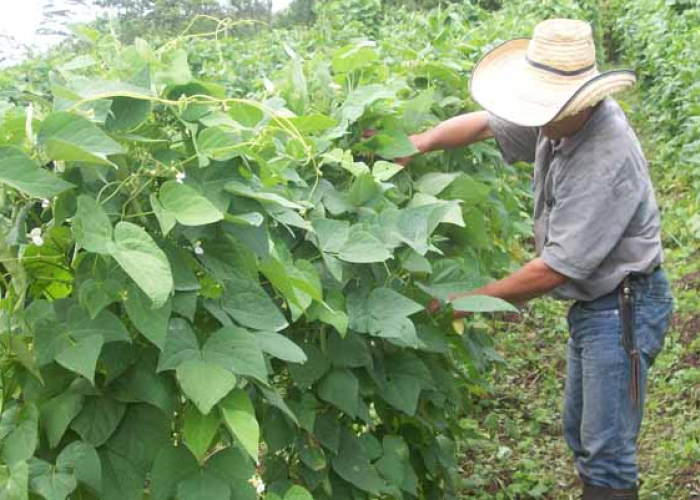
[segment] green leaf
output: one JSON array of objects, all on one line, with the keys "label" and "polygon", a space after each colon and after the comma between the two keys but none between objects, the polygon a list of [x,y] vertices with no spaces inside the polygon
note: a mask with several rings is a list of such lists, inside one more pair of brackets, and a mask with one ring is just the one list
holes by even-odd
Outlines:
[{"label": "green leaf", "polygon": [[228,484],[232,492],[235,492],[235,500],[255,500],[257,497],[255,490],[249,481],[255,473],[255,469],[252,461],[237,448],[230,447],[218,452],[207,461],[206,470]]},{"label": "green leaf", "polygon": [[285,493],[284,500],[314,500],[311,494],[306,489],[298,485],[294,485]]},{"label": "green leaf", "polygon": [[79,441],[74,441],[64,448],[59,455],[56,462],[56,467],[58,470],[67,471],[75,475],[76,479],[80,482],[88,486],[95,492],[100,493],[102,488],[102,473],[100,459],[98,454],[94,447],[86,443]]},{"label": "green leaf", "polygon": [[358,413],[359,401],[359,383],[356,377],[350,370],[342,369],[337,369],[330,372],[321,382],[318,389],[318,396],[325,401],[332,404],[352,417],[356,417]]},{"label": "green leaf", "polygon": [[14,464],[0,466],[0,500],[28,500],[29,469],[26,461],[21,461]]},{"label": "green leaf", "polygon": [[160,349],[162,350],[164,346],[169,322],[172,311],[172,303],[170,299],[161,308],[152,309],[150,299],[137,286],[131,286],[128,290],[128,295],[124,303],[126,311],[133,325],[149,340]]},{"label": "green leaf", "polygon": [[274,332],[255,332],[254,335],[261,350],[270,355],[279,359],[292,363],[304,363],[307,359],[306,355],[300,347],[285,336]]},{"label": "green leaf", "polygon": [[396,319],[409,316],[419,312],[423,311],[424,307],[393,290],[386,288],[378,288],[373,290],[369,297],[369,309],[370,313],[374,318],[381,319]]},{"label": "green leaf", "polygon": [[47,500],[65,500],[77,487],[77,482],[74,475],[62,471],[50,464],[42,460],[34,459],[30,464],[30,480],[29,484],[31,491],[41,496]]},{"label": "green leaf", "polygon": [[80,195],[77,200],[77,210],[74,220],[73,225],[76,241],[88,251],[103,254],[107,254],[111,251],[112,237],[112,226],[108,216],[100,204],[96,202],[94,198],[86,195]]},{"label": "green leaf", "polygon": [[158,366],[157,371],[174,370],[180,365],[186,361],[192,359],[201,358],[200,350],[197,338],[189,323],[185,320],[180,318],[174,318],[170,321],[165,340],[164,347],[159,357]]},{"label": "green leaf", "polygon": [[226,191],[239,196],[256,200],[262,203],[270,203],[294,210],[302,210],[302,206],[278,194],[264,191],[254,191],[251,187],[236,181],[231,181],[225,184]]},{"label": "green leaf", "polygon": [[339,254],[339,258],[344,261],[352,263],[368,263],[383,262],[391,258],[392,255],[378,238],[366,230],[360,229],[353,227],[350,231],[348,242],[341,250]]},{"label": "green leaf", "polygon": [[366,456],[357,436],[350,431],[345,429],[342,435],[341,444],[338,454],[332,461],[332,465],[335,472],[342,478],[362,490],[372,494],[377,495],[385,489],[386,485],[370,462],[368,457]]},{"label": "green leaf", "polygon": [[76,304],[68,302],[66,307],[61,308],[56,322],[43,320],[35,327],[35,350],[37,362],[41,367],[55,360],[67,368],[84,376],[91,381],[94,373],[96,359],[100,352],[103,343],[119,341],[130,341],[128,333],[117,317],[109,311],[104,310],[97,315],[95,319],[91,319],[87,313]]},{"label": "green leaf", "polygon": [[510,312],[518,312],[517,308],[508,302],[498,298],[481,295],[470,295],[472,296],[461,297],[451,302],[455,311],[476,312],[480,313],[484,312],[499,312],[503,311]]},{"label": "green leaf", "polygon": [[151,193],[149,197],[152,209],[159,223],[163,236],[165,236],[175,227],[177,220],[174,213],[165,210],[155,193]]},{"label": "green leaf", "polygon": [[126,412],[126,405],[109,397],[88,397],[85,401],[83,409],[74,421],[72,422],[71,427],[85,442],[97,447],[105,443],[114,433],[121,422]]},{"label": "green leaf", "polygon": [[347,368],[355,368],[372,365],[372,359],[368,343],[359,334],[350,333],[344,338],[335,333],[331,333],[328,339],[328,354],[331,359],[333,366]]},{"label": "green leaf", "polygon": [[177,485],[185,478],[190,477],[199,472],[199,464],[195,458],[186,447],[182,446],[175,447],[171,444],[168,444],[160,450],[155,459],[151,475],[151,500],[169,500],[174,499],[177,491]]},{"label": "green leaf", "polygon": [[171,212],[179,223],[185,226],[199,226],[214,223],[223,219],[224,215],[216,206],[192,187],[176,181],[166,181],[160,189],[159,200],[162,206],[166,211]]},{"label": "green leaf", "polygon": [[219,426],[219,421],[218,416],[214,413],[209,413],[209,415],[202,415],[194,405],[189,405],[186,410],[185,414],[184,429],[183,433],[186,444],[198,460],[202,460],[207,453],[212,442],[217,433]]},{"label": "green leaf", "polygon": [[183,481],[177,488],[177,496],[178,500],[229,500],[231,493],[230,488],[226,481],[220,479],[216,476],[206,471],[202,471]]},{"label": "green leaf", "polygon": [[454,181],[462,174],[460,173],[453,173],[431,172],[423,176],[415,182],[415,189],[420,192],[435,196],[439,195],[442,192]]},{"label": "green leaf", "polygon": [[118,96],[113,99],[109,114],[105,122],[105,127],[111,131],[125,131],[133,129],[137,127],[147,118],[151,111],[151,103],[147,100],[136,99],[129,97]]},{"label": "green leaf", "polygon": [[26,156],[20,149],[13,147],[0,147],[0,182],[8,185],[32,197],[51,199],[67,189],[71,189],[74,185],[65,181],[56,175],[38,166],[35,161]]},{"label": "green leaf", "polygon": [[248,376],[256,379],[267,385],[267,369],[264,357],[255,335],[245,329],[234,326],[228,326],[218,330],[207,340],[202,351],[202,356],[205,361],[225,369],[236,375]]},{"label": "green leaf", "polygon": [[375,48],[377,43],[370,41],[360,41],[343,47],[335,52],[332,62],[333,71],[337,73],[350,73],[358,69],[372,65],[379,60],[379,56]]},{"label": "green leaf", "polygon": [[90,121],[80,115],[68,112],[56,112],[49,115],[43,122],[38,133],[38,144],[45,152],[48,157],[54,160],[82,162],[101,164],[113,164],[106,158],[110,155],[120,154],[124,152],[122,147]]},{"label": "green leaf", "polygon": [[124,417],[116,432],[110,437],[105,446],[115,453],[129,460],[135,469],[141,473],[145,473],[151,470],[153,463],[158,452],[165,445],[172,442],[172,423],[170,415],[166,415],[155,407],[148,404],[130,404]]},{"label": "green leaf", "polygon": [[241,389],[234,389],[225,399],[220,402],[219,406],[226,426],[229,430],[238,440],[249,455],[257,462],[258,460],[260,432],[259,426],[255,416],[255,411],[252,403],[247,393]]},{"label": "green leaf", "polygon": [[119,222],[116,226],[114,231],[115,245],[112,255],[126,272],[151,300],[154,308],[160,308],[165,304],[173,289],[173,278],[169,262],[166,255],[156,244],[144,229],[134,224],[127,222]]},{"label": "green leaf", "polygon": [[447,197],[453,199],[462,199],[465,207],[471,207],[482,203],[487,200],[492,187],[475,180],[469,175],[463,174],[451,184],[449,191],[447,193]]},{"label": "green leaf", "polygon": [[261,330],[278,331],[287,327],[288,323],[275,304],[269,297],[263,288],[255,280],[242,279],[232,279],[225,282],[226,290],[221,303],[222,308],[237,322],[245,327]]},{"label": "green leaf", "polygon": [[64,367],[83,376],[92,383],[94,383],[94,375],[97,363],[104,341],[101,335],[94,335],[78,340],[75,344],[63,349],[56,357],[55,360]]},{"label": "green leaf", "polygon": [[127,458],[111,450],[105,448],[100,450],[100,457],[102,465],[102,475],[103,481],[102,496],[101,500],[142,500],[146,474],[138,470],[135,465]]},{"label": "green leaf", "polygon": [[74,392],[68,391],[60,394],[41,406],[40,410],[41,412],[40,420],[49,442],[49,447],[54,448],[58,445],[70,424],[83,408],[84,399],[84,395]]},{"label": "green leaf", "polygon": [[189,67],[187,53],[184,49],[180,49],[164,52],[159,65],[156,67],[155,80],[162,85],[183,85],[189,83],[193,78]]},{"label": "green leaf", "polygon": [[419,152],[408,136],[404,133],[398,130],[389,130],[380,133],[363,142],[363,146],[373,149],[378,156],[391,159],[407,157],[411,156]]},{"label": "green leaf", "polygon": [[384,161],[376,161],[372,169],[372,175],[377,182],[382,182],[386,181],[390,179],[399,172],[403,170],[403,166],[395,163]]},{"label": "green leaf", "polygon": [[324,252],[338,253],[343,249],[347,242],[349,235],[349,223],[346,221],[341,221],[330,219],[324,219],[323,218],[313,220],[312,225],[314,230],[317,247]]},{"label": "green leaf", "polygon": [[199,359],[191,359],[178,366],[176,372],[178,381],[184,394],[195,403],[201,412],[207,416],[212,408],[234,388],[236,383],[236,377],[229,371],[217,365],[211,364]]},{"label": "green leaf", "polygon": [[34,455],[36,449],[38,444],[38,431],[39,413],[35,405],[31,403],[21,405],[19,404],[8,409],[4,410],[0,419],[0,436],[4,436],[0,453],[0,457],[5,464],[12,466],[20,462],[25,461]]},{"label": "green leaf", "polygon": [[408,462],[409,458],[409,449],[404,439],[398,436],[386,435],[383,439],[383,455],[376,463],[378,470],[383,477],[392,484],[399,487],[403,484],[405,476],[406,466],[410,467]]},{"label": "green leaf", "polygon": [[319,347],[313,344],[305,344],[303,347],[307,360],[304,364],[289,364],[288,368],[296,385],[305,389],[309,387],[322,377],[330,368],[330,361],[326,354],[321,351]]}]

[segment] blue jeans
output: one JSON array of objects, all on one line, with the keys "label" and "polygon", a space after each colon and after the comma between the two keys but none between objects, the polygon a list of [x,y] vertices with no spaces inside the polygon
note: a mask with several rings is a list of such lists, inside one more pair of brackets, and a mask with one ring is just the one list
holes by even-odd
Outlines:
[{"label": "blue jeans", "polygon": [[643,415],[643,409],[648,371],[663,346],[673,307],[673,298],[664,271],[660,269],[649,276],[636,276],[632,281],[635,299],[635,331],[636,345],[641,354],[639,400],[636,407],[630,393],[630,358],[623,346],[617,295],[615,292],[590,302],[577,302],[570,308],[568,317],[570,333],[564,408],[564,434],[567,444],[573,452],[577,470],[582,480],[589,485],[621,489],[636,488],[638,479],[637,458],[637,440]]}]

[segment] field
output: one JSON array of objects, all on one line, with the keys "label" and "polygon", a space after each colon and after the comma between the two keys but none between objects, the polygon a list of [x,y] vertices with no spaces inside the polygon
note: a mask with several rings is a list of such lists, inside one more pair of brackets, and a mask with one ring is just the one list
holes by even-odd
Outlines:
[{"label": "field", "polygon": [[469,73],[483,53],[503,40],[530,34],[537,21],[554,17],[586,18],[594,27],[600,67],[633,67],[638,86],[618,98],[644,145],[662,212],[666,267],[675,287],[676,311],[664,351],[654,367],[640,447],[642,498],[652,500],[700,499],[700,89],[700,10],[694,0],[458,2],[425,7],[370,0],[336,0],[317,4],[314,22],[205,20],[210,29],[165,37],[120,38],[120,25],[75,26],[75,37],[53,52],[0,72],[0,320],[0,500],[36,499],[149,500],[468,499],[575,499],[580,492],[560,424],[567,333],[564,303],[542,298],[520,308],[490,297],[470,297],[454,305],[475,314],[454,323],[450,309],[427,315],[425,304],[507,275],[532,257],[531,164],[505,165],[494,142],[421,156],[405,168],[391,161],[417,152],[408,137],[457,114],[478,109],[469,94]]}]

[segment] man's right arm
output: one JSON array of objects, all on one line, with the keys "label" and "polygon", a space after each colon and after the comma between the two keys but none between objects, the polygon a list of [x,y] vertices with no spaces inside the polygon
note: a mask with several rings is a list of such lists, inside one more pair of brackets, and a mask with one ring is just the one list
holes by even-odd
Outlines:
[{"label": "man's right arm", "polygon": [[442,122],[434,128],[410,137],[417,149],[422,153],[440,150],[447,150],[470,145],[476,142],[492,138],[493,133],[489,125],[489,116],[487,111],[478,111],[460,115]]}]

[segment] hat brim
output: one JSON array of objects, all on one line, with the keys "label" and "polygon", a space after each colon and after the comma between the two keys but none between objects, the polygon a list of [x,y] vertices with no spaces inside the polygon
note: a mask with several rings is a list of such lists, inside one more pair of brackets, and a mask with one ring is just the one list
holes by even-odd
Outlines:
[{"label": "hat brim", "polygon": [[561,117],[576,113],[598,102],[604,97],[633,85],[636,80],[634,72],[630,70],[613,70],[602,73],[595,70],[587,74],[573,77],[539,70],[533,70],[525,57],[530,39],[526,38],[517,38],[504,43],[484,55],[473,70],[470,85],[472,95],[475,101],[489,112],[510,122],[523,126],[541,127]]}]

